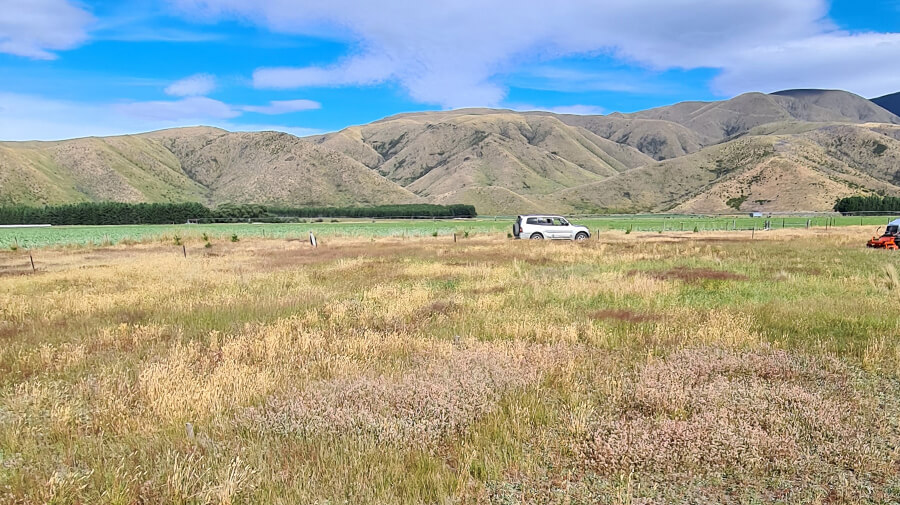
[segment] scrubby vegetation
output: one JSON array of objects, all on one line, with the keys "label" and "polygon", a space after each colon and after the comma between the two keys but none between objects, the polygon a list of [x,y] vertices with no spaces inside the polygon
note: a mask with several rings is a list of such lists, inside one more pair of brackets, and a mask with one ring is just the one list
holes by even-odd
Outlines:
[{"label": "scrubby vegetation", "polygon": [[202,235],[181,237],[189,255],[168,241],[125,247],[38,249],[36,274],[22,251],[0,251],[0,503],[886,503],[900,497],[900,345],[893,336],[900,333],[899,256],[861,247],[869,230],[847,228],[828,231],[780,230],[750,237],[736,233],[603,233],[603,239],[574,244],[507,240],[501,235],[474,234],[469,240],[334,238],[314,249],[305,241],[254,237],[205,249]]},{"label": "scrubby vegetation", "polygon": [[296,217],[339,217],[350,218],[361,217],[384,218],[419,218],[442,217],[477,217],[475,206],[462,204],[444,205],[422,204],[409,204],[405,205],[388,205],[369,207],[301,207],[297,208],[281,207],[268,207],[269,215]]}]

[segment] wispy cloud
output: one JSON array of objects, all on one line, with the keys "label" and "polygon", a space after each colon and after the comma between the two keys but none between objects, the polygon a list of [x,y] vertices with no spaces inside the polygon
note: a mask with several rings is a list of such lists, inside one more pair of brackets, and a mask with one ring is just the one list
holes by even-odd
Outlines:
[{"label": "wispy cloud", "polygon": [[834,32],[777,45],[763,45],[746,49],[737,53],[732,64],[713,80],[714,89],[723,94],[735,94],[748,91],[763,91],[768,92],[791,88],[819,88],[823,87],[849,90],[867,97],[875,97],[900,90],[900,73],[892,62],[900,62],[900,33],[883,34],[879,33],[850,34],[841,32]]},{"label": "wispy cloud", "polygon": [[123,115],[149,120],[172,121],[180,121],[189,122],[207,119],[227,119],[239,116],[242,113],[226,103],[206,97],[193,96],[171,101],[151,101],[116,104],[113,109]]},{"label": "wispy cloud", "polygon": [[321,103],[312,100],[300,99],[295,100],[271,101],[268,105],[260,106],[254,106],[250,105],[241,107],[242,111],[271,115],[275,115],[310,110],[321,109]]},{"label": "wispy cloud", "polygon": [[352,58],[331,67],[278,67],[257,69],[253,75],[253,83],[255,87],[266,89],[288,89],[306,87],[360,85],[371,85],[383,82],[391,77],[393,65],[388,57],[366,56]]},{"label": "wispy cloud", "polygon": [[[828,0],[724,0],[713,2],[702,0],[608,0],[571,0],[560,4],[538,0],[462,0],[435,3],[416,0],[387,0],[361,3],[355,0],[260,2],[256,0],[171,0],[186,16],[207,19],[237,18],[286,34],[320,33],[323,27],[341,27],[333,32],[355,46],[352,57],[323,66],[260,68],[254,74],[254,85],[260,88],[285,89],[318,86],[361,86],[391,82],[400,83],[416,101],[454,107],[473,105],[496,106],[504,101],[507,89],[523,62],[547,63],[562,58],[603,56],[621,65],[651,72],[693,69],[719,69],[724,77],[716,81],[716,90],[741,90],[742,75],[763,89],[809,81],[805,76],[815,76],[817,87],[856,86],[855,91],[888,91],[893,84],[883,80],[891,62],[900,60],[900,52],[884,40],[835,32],[835,25],[828,18]],[[652,93],[640,79],[622,79],[614,73],[582,73],[547,67],[533,80],[535,89]],[[802,47],[812,47],[828,38],[810,61],[795,60],[807,73],[795,72],[781,61],[780,54],[806,55]],[[855,54],[867,61],[870,53],[885,56],[880,65],[854,65],[855,72],[847,72],[842,64]],[[758,71],[766,80],[752,78]]]},{"label": "wispy cloud", "polygon": [[55,51],[70,49],[79,46],[88,39],[88,29],[94,21],[94,17],[78,3],[67,0],[0,0],[0,52],[36,59],[56,59]]},{"label": "wispy cloud", "polygon": [[26,95],[0,92],[0,140],[55,140],[88,136],[121,135],[182,126],[203,125],[219,127],[231,131],[281,131],[299,136],[304,136],[324,133],[319,129],[290,125],[241,123],[234,121],[241,112],[223,103],[200,97],[193,97],[170,102],[99,103],[60,100],[33,95]]},{"label": "wispy cloud", "polygon": [[[567,55],[604,54],[649,69],[725,67],[736,52],[763,41],[778,44],[821,33],[828,25],[822,22],[828,7],[826,0],[760,0],[752,3],[741,0],[706,1],[630,0],[572,0],[560,4],[537,0],[461,0],[437,3],[414,0],[389,0],[361,3],[354,0],[270,2],[251,0],[171,0],[188,15],[209,18],[240,18],[283,33],[311,33],[323,25],[343,27],[347,40],[357,43],[357,55],[332,65],[291,68],[261,68],[254,74],[254,84],[262,88],[363,85],[392,81],[400,82],[416,101],[454,107],[473,105],[496,105],[502,102],[507,90],[502,78],[524,61],[548,61]],[[629,85],[595,78],[593,85],[627,91]]]},{"label": "wispy cloud", "polygon": [[160,28],[138,26],[125,29],[118,28],[94,31],[94,38],[100,40],[127,42],[162,42],[185,43],[200,43],[224,40],[226,36],[219,33],[211,33],[178,29]]},{"label": "wispy cloud", "polygon": [[174,96],[197,96],[206,95],[212,92],[216,87],[216,81],[214,76],[207,74],[196,74],[174,82],[165,89],[165,93]]}]

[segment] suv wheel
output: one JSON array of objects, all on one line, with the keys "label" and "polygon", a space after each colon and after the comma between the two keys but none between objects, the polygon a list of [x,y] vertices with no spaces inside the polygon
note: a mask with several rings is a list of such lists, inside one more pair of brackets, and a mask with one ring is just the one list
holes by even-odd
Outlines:
[{"label": "suv wheel", "polygon": [[530,237],[530,239],[535,240],[541,240],[544,238],[542,234],[540,233],[533,233]]},{"label": "suv wheel", "polygon": [[585,232],[580,232],[576,234],[575,239],[577,241],[582,241],[588,239],[588,234]]}]

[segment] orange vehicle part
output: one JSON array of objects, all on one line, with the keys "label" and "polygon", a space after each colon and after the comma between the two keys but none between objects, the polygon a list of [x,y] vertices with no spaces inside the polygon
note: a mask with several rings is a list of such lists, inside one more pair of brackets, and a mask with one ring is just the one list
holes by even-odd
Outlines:
[{"label": "orange vehicle part", "polygon": [[867,247],[872,248],[894,250],[900,249],[900,246],[898,246],[896,239],[893,235],[885,235],[879,238],[874,237],[867,243]]}]

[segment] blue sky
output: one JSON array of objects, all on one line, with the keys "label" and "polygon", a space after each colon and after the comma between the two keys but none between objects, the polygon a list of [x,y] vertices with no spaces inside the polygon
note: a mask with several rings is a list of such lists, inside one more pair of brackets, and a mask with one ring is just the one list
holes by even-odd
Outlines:
[{"label": "blue sky", "polygon": [[785,0],[569,0],[556,4],[542,0],[456,0],[445,5],[417,0],[332,0],[327,3],[303,0],[186,0],[152,1],[0,0],[0,140],[48,139],[128,133],[168,127],[207,124],[234,130],[276,129],[300,135],[331,131],[403,112],[477,106],[576,113],[628,112],[688,100],[718,100],[744,92],[806,87],[846,89],[870,98],[900,90],[900,0],[849,1]]}]

